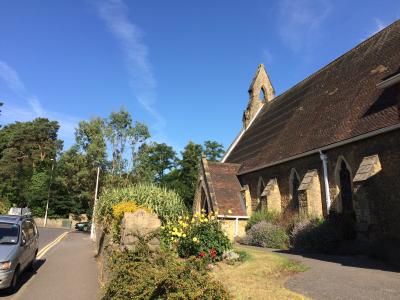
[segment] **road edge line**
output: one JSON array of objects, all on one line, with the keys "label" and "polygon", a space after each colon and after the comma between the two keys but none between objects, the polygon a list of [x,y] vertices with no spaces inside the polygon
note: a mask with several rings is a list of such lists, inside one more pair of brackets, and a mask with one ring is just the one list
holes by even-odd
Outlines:
[{"label": "road edge line", "polygon": [[49,250],[62,241],[62,239],[70,232],[65,232],[59,236],[54,240],[48,244],[42,249],[38,252],[37,259],[41,259]]}]

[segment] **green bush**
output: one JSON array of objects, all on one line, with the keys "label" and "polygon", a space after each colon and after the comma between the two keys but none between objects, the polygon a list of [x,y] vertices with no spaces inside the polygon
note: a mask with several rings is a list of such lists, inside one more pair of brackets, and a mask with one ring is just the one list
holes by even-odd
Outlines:
[{"label": "green bush", "polygon": [[232,245],[222,229],[220,223],[214,215],[196,214],[191,218],[185,217],[175,223],[169,223],[162,228],[161,234],[164,246],[175,249],[181,257],[187,258],[191,256],[199,256],[205,259],[214,260],[220,259],[224,251],[231,249]]},{"label": "green bush", "polygon": [[248,221],[246,225],[246,231],[247,231],[254,225],[262,221],[269,223],[271,223],[277,225],[280,219],[280,214],[276,212],[269,212],[264,209],[263,210],[255,211],[251,216]]},{"label": "green bush", "polygon": [[116,252],[111,256],[111,277],[105,288],[103,300],[150,299],[232,299],[220,282],[215,281],[203,268],[198,267],[198,259],[193,259],[185,261],[178,259],[170,252],[165,252],[161,251],[151,252],[143,240],[139,240],[138,244],[134,251]]},{"label": "green bush", "polygon": [[332,223],[326,220],[315,219],[309,220],[304,219],[298,222],[294,227],[291,234],[291,243],[294,248],[300,250],[312,252],[333,253],[336,251],[339,246],[341,240],[337,228],[334,227]]},{"label": "green bush", "polygon": [[160,218],[164,222],[177,220],[179,216],[186,213],[186,209],[183,201],[178,194],[171,190],[168,190],[152,184],[137,184],[129,187],[108,189],[104,190],[98,202],[96,212],[97,220],[107,228],[112,223],[113,215],[113,211],[112,207],[117,204],[123,202],[134,202],[138,205],[143,205],[153,210]]},{"label": "green bush", "polygon": [[249,245],[271,248],[283,249],[287,249],[289,242],[289,238],[287,234],[283,228],[277,225],[269,223],[265,221],[261,221],[250,228],[246,233],[246,235],[240,242],[244,244]]},{"label": "green bush", "polygon": [[9,202],[5,200],[1,200],[0,203],[0,214],[7,214],[11,206]]}]

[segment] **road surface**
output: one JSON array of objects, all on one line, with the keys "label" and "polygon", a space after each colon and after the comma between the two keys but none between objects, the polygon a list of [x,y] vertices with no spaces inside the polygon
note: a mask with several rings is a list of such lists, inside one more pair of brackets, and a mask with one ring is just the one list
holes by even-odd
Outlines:
[{"label": "road surface", "polygon": [[263,250],[275,252],[300,262],[309,267],[307,271],[294,275],[285,283],[285,287],[289,289],[317,300],[342,300],[340,299],[363,300],[367,299],[376,300],[396,300],[400,299],[400,271],[386,264],[363,256],[344,256],[313,254],[295,254],[288,251],[284,251],[269,249]]},{"label": "road surface", "polygon": [[[88,234],[79,232],[70,231],[62,240],[47,251],[42,258],[37,260],[34,272],[25,272],[21,279],[20,287],[16,293],[12,295],[8,295],[4,292],[0,292],[0,299],[15,300],[63,300],[98,299],[99,291],[99,272],[97,263],[94,257],[94,248]],[[66,231],[59,229],[49,229],[39,228],[40,239],[39,242],[39,251]]]}]

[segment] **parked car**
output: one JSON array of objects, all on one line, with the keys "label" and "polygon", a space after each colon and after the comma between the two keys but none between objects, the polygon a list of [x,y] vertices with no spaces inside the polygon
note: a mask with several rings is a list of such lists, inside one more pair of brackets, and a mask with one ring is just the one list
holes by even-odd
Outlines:
[{"label": "parked car", "polygon": [[37,227],[32,217],[28,215],[18,216],[20,215],[0,215],[0,289],[8,288],[12,291],[16,289],[20,275],[24,270],[33,269],[38,251],[38,241],[39,235]]},{"label": "parked car", "polygon": [[90,231],[91,229],[91,222],[78,222],[80,223],[76,223],[75,228],[76,230],[81,231]]}]

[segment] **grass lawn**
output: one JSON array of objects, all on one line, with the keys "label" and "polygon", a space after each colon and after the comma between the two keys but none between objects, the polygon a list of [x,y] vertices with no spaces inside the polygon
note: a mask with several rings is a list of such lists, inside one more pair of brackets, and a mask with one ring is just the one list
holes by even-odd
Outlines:
[{"label": "grass lawn", "polygon": [[242,246],[235,246],[235,251],[244,251],[248,253],[248,257],[244,262],[231,265],[223,263],[217,265],[212,273],[216,279],[223,283],[226,287],[236,299],[309,299],[304,296],[291,291],[284,288],[284,283],[290,275],[304,271],[308,268],[297,262],[292,261],[285,257],[277,254],[263,251],[258,249]]}]

